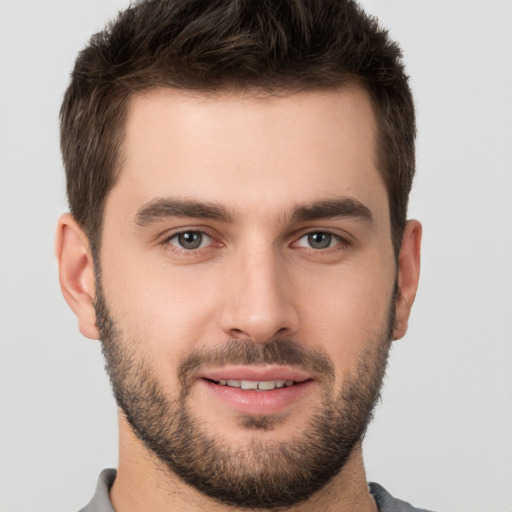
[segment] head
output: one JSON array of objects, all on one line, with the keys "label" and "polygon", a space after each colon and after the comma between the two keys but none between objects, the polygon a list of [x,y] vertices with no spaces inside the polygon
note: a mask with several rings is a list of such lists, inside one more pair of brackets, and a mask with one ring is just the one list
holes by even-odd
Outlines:
[{"label": "head", "polygon": [[341,88],[355,82],[369,93],[377,124],[377,148],[378,168],[386,185],[389,202],[393,246],[397,255],[406,221],[408,198],[415,170],[415,120],[413,102],[401,58],[401,51],[382,28],[353,1],[325,0],[318,2],[304,0],[273,3],[239,0],[219,2],[151,0],[136,3],[124,12],[102,32],[95,34],[77,59],[61,110],[61,145],[67,180],[67,191],[71,212],[88,236],[93,250],[101,243],[102,219],[106,197],[114,185],[122,167],[122,147],[127,109],[134,95],[160,87],[199,92],[246,90],[269,94]]},{"label": "head", "polygon": [[61,219],[57,240],[62,289],[86,336],[101,339],[113,388],[120,409],[122,445],[142,449],[157,470],[224,504],[253,508],[285,507],[310,498],[334,479],[353,473],[354,459],[378,397],[391,341],[404,335],[418,280],[420,226],[406,220],[407,199],[414,171],[414,112],[398,49],[379,26],[351,1],[234,2],[155,1],[139,2],[123,13],[80,54],[62,108],[62,143],[72,217]]}]

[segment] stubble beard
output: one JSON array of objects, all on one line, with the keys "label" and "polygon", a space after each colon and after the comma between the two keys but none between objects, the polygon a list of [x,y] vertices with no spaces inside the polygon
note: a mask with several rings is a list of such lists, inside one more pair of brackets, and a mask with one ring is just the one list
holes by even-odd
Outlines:
[{"label": "stubble beard", "polygon": [[[227,342],[221,350],[193,352],[181,362],[179,370],[180,390],[178,398],[170,401],[151,369],[151,365],[136,353],[137,343],[127,338],[116,325],[107,307],[97,272],[95,311],[105,362],[115,398],[135,434],[167,469],[200,492],[221,503],[243,508],[262,509],[285,508],[307,499],[324,486],[341,471],[355,447],[363,438],[377,402],[386,367],[394,321],[394,296],[390,302],[388,314],[379,332],[368,339],[355,372],[346,378],[340,391],[334,392],[334,365],[326,355],[306,348],[297,342],[286,339],[274,339],[265,344],[256,344],[249,340]],[[196,368],[206,363],[254,364],[270,363],[300,366],[310,371],[314,368],[322,383],[322,399],[314,410],[306,411],[312,420],[300,435],[285,441],[264,441],[259,433],[273,428],[273,418],[266,416],[240,416],[240,428],[254,431],[253,440],[241,447],[236,447],[208,431],[208,424],[191,416],[188,403],[190,378]]]}]

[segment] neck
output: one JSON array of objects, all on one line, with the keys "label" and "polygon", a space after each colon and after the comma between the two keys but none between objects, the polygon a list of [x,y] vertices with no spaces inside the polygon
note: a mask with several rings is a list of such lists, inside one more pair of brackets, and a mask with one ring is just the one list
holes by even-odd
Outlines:
[{"label": "neck", "polygon": [[[248,512],[247,508],[240,508],[217,502],[199,492],[184,482],[159,461],[132,432],[125,419],[120,416],[120,445],[118,473],[110,492],[110,499],[116,512],[134,512],[142,510],[150,510],[154,512],[224,512]],[[324,487],[308,499],[288,508],[279,508],[284,512],[311,512],[321,510],[325,512],[340,512],[356,510],[363,512],[377,512],[377,507],[368,489],[362,456],[361,444],[357,444],[343,469]],[[258,512],[265,512],[266,509],[258,509]]]}]

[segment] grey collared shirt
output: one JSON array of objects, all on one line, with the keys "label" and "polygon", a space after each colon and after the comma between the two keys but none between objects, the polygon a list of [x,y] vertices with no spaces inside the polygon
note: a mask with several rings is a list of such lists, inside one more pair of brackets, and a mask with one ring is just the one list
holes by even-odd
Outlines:
[{"label": "grey collared shirt", "polygon": [[[110,501],[109,495],[109,491],[116,477],[116,469],[106,469],[101,472],[99,477],[95,493],[92,499],[87,506],[79,512],[115,512]],[[370,490],[378,506],[379,512],[430,512],[426,510],[415,508],[408,503],[394,498],[381,486],[375,483],[369,483]]]}]

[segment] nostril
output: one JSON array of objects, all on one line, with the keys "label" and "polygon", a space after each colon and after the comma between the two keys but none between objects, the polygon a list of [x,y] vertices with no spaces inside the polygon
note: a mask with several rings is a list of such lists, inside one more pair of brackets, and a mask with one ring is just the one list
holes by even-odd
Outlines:
[{"label": "nostril", "polygon": [[236,340],[240,340],[251,339],[251,337],[241,329],[234,328],[229,331],[229,334],[232,339]]},{"label": "nostril", "polygon": [[282,337],[294,336],[298,329],[299,323],[299,313],[293,302],[288,298],[270,294],[263,289],[258,291],[253,289],[251,293],[230,294],[229,299],[224,303],[220,312],[219,323],[220,328],[232,339],[237,340],[249,339],[256,343],[266,343],[277,336]]}]

